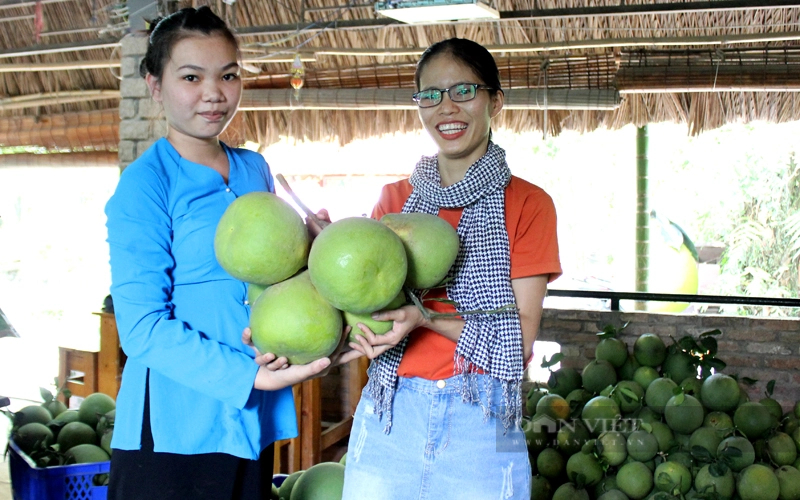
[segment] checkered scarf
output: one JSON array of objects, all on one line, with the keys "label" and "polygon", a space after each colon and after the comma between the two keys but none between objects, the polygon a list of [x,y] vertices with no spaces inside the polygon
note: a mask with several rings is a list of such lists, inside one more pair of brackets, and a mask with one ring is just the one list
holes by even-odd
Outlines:
[{"label": "checkered scarf", "polygon": [[[510,249],[505,220],[505,189],[511,177],[503,149],[490,141],[487,153],[470,167],[461,181],[448,187],[441,187],[437,156],[422,157],[410,177],[410,182],[414,189],[402,209],[403,213],[420,212],[437,215],[440,207],[464,207],[457,230],[461,244],[456,260],[448,275],[447,296],[457,303],[457,311],[492,310],[515,302],[510,279]],[[501,314],[464,315],[465,324],[456,347],[454,363],[455,373],[462,376],[462,399],[468,403],[480,403],[486,416],[493,415],[501,419],[506,429],[521,419],[521,402],[520,387],[523,371],[523,353],[520,320],[516,310]],[[390,431],[392,419],[392,402],[397,381],[397,371],[408,341],[408,336],[403,341],[374,360],[370,367],[367,391],[374,399],[376,414],[387,416],[386,433]],[[476,374],[478,369],[503,383],[503,402],[500,412],[489,411],[493,402],[479,400]]]}]

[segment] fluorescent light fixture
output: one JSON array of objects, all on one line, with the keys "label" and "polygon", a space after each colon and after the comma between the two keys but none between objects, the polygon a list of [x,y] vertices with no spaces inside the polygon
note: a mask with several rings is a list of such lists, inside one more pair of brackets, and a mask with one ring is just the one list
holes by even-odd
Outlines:
[{"label": "fluorescent light fixture", "polygon": [[481,0],[389,0],[375,3],[375,9],[378,14],[395,19],[408,24],[452,21],[459,20],[500,19],[500,13]]}]

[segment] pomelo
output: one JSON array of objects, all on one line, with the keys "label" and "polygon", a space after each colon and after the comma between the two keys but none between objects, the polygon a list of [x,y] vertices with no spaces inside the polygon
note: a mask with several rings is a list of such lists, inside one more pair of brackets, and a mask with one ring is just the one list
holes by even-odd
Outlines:
[{"label": "pomelo", "polygon": [[261,294],[269,285],[261,285],[253,283],[248,283],[247,288],[247,297],[246,295],[247,300],[250,305],[254,304],[257,299]]},{"label": "pomelo", "polygon": [[49,410],[42,406],[37,404],[38,405],[29,405],[22,408],[14,413],[13,424],[13,428],[18,428],[28,423],[37,422],[46,425],[53,417]]},{"label": "pomelo", "polygon": [[686,494],[692,486],[692,475],[690,470],[678,462],[665,461],[658,465],[654,473],[654,485],[658,490],[674,494]]},{"label": "pomelo", "polygon": [[282,281],[290,277],[306,265],[310,243],[307,229],[301,217],[290,204],[273,193],[263,192],[252,192],[243,195],[232,202],[224,212],[217,226],[214,242],[214,249],[219,265],[232,276],[244,282],[268,285]]},{"label": "pomelo", "polygon": [[567,482],[560,485],[553,494],[552,500],[589,500],[590,497],[586,489],[577,487],[573,482]]},{"label": "pomelo", "polygon": [[734,426],[732,417],[725,412],[717,411],[711,411],[705,416],[703,425],[709,427],[716,429],[722,437],[725,437],[733,431]]},{"label": "pomelo", "polygon": [[81,444],[73,447],[66,451],[65,455],[66,459],[66,464],[81,464],[110,461],[110,457],[103,449],[96,445],[90,444]]},{"label": "pomelo", "polygon": [[[393,326],[393,321],[381,321],[372,319],[371,313],[353,313],[344,311],[343,315],[345,323],[352,327],[348,339],[351,342],[357,342],[356,336],[364,333],[357,327],[358,323],[362,323],[368,327],[375,334],[380,335],[384,334],[391,330]],[[402,290],[392,301],[383,308],[385,310],[391,310],[398,309],[406,303],[405,293]]]},{"label": "pomelo", "polygon": [[290,500],[341,500],[343,491],[345,467],[339,463],[333,462],[322,462],[312,466],[303,472],[292,487]]},{"label": "pomelo", "polygon": [[343,333],[343,321],[341,312],[328,303],[317,291],[311,281],[309,271],[304,271],[289,279],[271,286],[262,293],[251,309],[250,325],[253,345],[262,353],[272,353],[278,356],[286,356],[290,364],[304,364],[329,355],[336,349]]},{"label": "pomelo", "polygon": [[45,425],[39,422],[29,422],[15,430],[12,434],[13,440],[24,453],[29,455],[34,451],[41,448],[45,448],[54,442],[54,436],[51,430]]},{"label": "pomelo", "polygon": [[724,473],[720,475],[715,475],[711,470],[708,464],[702,467],[698,472],[694,480],[695,489],[700,493],[711,495],[715,494],[722,499],[728,499],[733,496],[735,489],[735,481],[733,473],[730,468],[726,468]]},{"label": "pomelo", "polygon": [[766,439],[766,453],[772,463],[779,467],[793,464],[797,458],[797,449],[793,438],[788,434],[781,432],[775,432]]},{"label": "pomelo", "polygon": [[410,289],[427,289],[435,287],[441,283],[454,263],[459,249],[460,242],[456,230],[445,220],[437,216],[424,213],[391,213],[383,216],[380,220],[400,237],[405,248],[408,261],[408,271],[405,283]]},{"label": "pomelo", "polygon": [[770,467],[760,464],[753,464],[742,470],[738,477],[736,488],[737,492],[742,500],[778,500],[780,492],[780,486],[778,478]]},{"label": "pomelo", "polygon": [[78,420],[88,425],[93,429],[95,429],[100,418],[107,413],[115,409],[116,405],[114,399],[108,395],[100,392],[96,392],[87,396],[81,403],[78,409]]},{"label": "pomelo", "polygon": [[696,446],[706,449],[711,457],[716,457],[722,438],[717,430],[711,427],[701,426],[692,433],[689,440],[689,449],[692,450]]},{"label": "pomelo", "polygon": [[567,475],[570,481],[577,482],[577,476],[582,475],[585,481],[584,485],[591,486],[596,485],[602,479],[604,472],[602,467],[597,457],[592,453],[577,452],[573,454],[567,459],[566,468]]},{"label": "pomelo", "polygon": [[679,384],[687,378],[697,378],[697,361],[693,356],[682,350],[676,350],[673,352],[669,352],[661,365],[662,374],[670,378],[674,381]]},{"label": "pomelo", "polygon": [[96,432],[99,438],[103,436],[108,429],[113,429],[115,421],[115,410],[111,410],[101,417],[99,419],[96,428]]},{"label": "pomelo", "polygon": [[547,478],[541,475],[534,475],[531,479],[531,499],[551,499],[552,486]]},{"label": "pomelo", "polygon": [[57,443],[59,446],[59,451],[63,453],[75,446],[83,444],[89,444],[96,445],[98,442],[98,437],[94,429],[81,421],[68,423],[64,426],[58,434]]},{"label": "pomelo", "polygon": [[646,366],[639,366],[634,372],[633,376],[633,380],[640,384],[643,388],[643,389],[647,390],[651,382],[661,377],[656,369],[652,367]]},{"label": "pomelo", "polygon": [[595,355],[596,359],[602,359],[607,361],[612,364],[615,368],[621,368],[628,358],[628,352],[626,343],[617,337],[605,337],[597,345],[595,349]]},{"label": "pomelo", "polygon": [[644,389],[637,382],[628,380],[621,380],[615,387],[612,397],[618,404],[622,413],[631,413],[641,408],[645,393]]},{"label": "pomelo", "polygon": [[627,445],[628,457],[639,462],[645,462],[653,459],[659,451],[659,444],[657,438],[652,434],[644,430],[635,430],[627,437]]},{"label": "pomelo", "polygon": [[800,471],[794,467],[785,465],[774,471],[775,474],[779,482],[779,500],[800,500]]},{"label": "pomelo", "polygon": [[557,394],[548,394],[540,398],[536,406],[536,414],[546,415],[557,421],[567,419],[570,413],[570,409],[569,405],[563,397]]},{"label": "pomelo", "polygon": [[752,441],[763,437],[776,423],[774,417],[767,407],[757,402],[745,402],[738,406],[734,413],[733,419],[736,428]]},{"label": "pomelo", "polygon": [[582,379],[581,374],[577,369],[570,367],[562,367],[557,370],[552,372],[549,377],[547,382],[550,392],[560,395],[566,398],[570,393],[576,389],[582,388]]},{"label": "pomelo", "polygon": [[599,456],[604,459],[606,463],[611,466],[617,466],[623,463],[627,457],[627,449],[626,438],[620,433],[616,431],[605,431],[597,438],[598,444]]},{"label": "pomelo", "polygon": [[537,385],[530,388],[526,396],[525,404],[528,415],[534,415],[536,411],[536,406],[541,398],[549,393],[545,390]]},{"label": "pomelo", "polygon": [[740,397],[740,388],[737,381],[732,377],[728,375],[720,373],[715,373],[704,380],[701,389],[701,399],[704,406],[711,411],[729,412],[738,406]]},{"label": "pomelo", "polygon": [[403,242],[394,232],[381,222],[364,217],[351,217],[339,220],[326,227],[315,239],[308,257],[308,269],[311,281],[322,296],[337,309],[354,313],[369,313],[382,309],[396,297],[402,288],[407,276],[407,258]]},{"label": "pomelo", "polygon": [[656,367],[661,365],[667,356],[667,348],[663,340],[655,334],[651,333],[644,333],[639,336],[634,343],[633,352],[638,362],[643,366]]},{"label": "pomelo", "polygon": [[666,452],[675,446],[676,442],[674,433],[668,425],[660,421],[656,421],[650,422],[651,429],[651,433],[656,437],[660,452]]},{"label": "pomelo", "polygon": [[610,362],[599,359],[595,359],[586,365],[581,373],[583,388],[590,392],[598,394],[610,385],[615,385],[617,381],[617,376],[615,368]]},{"label": "pomelo", "polygon": [[625,362],[622,366],[618,368],[618,377],[622,380],[633,380],[634,374],[637,369],[641,366],[638,362],[633,354],[629,353]]},{"label": "pomelo", "polygon": [[636,461],[632,461],[621,466],[617,473],[617,487],[630,498],[636,500],[643,499],[649,494],[652,489],[654,484],[653,477],[653,473],[644,463]]},{"label": "pomelo", "polygon": [[725,461],[734,472],[738,472],[742,470],[746,467],[753,464],[755,460],[755,451],[754,447],[750,441],[744,437],[740,436],[732,436],[722,440],[717,450],[717,457]]},{"label": "pomelo", "polygon": [[576,419],[569,422],[562,421],[562,424],[556,435],[556,441],[558,449],[566,456],[569,456],[580,451],[585,443],[591,439],[591,433],[580,419]]},{"label": "pomelo", "polygon": [[667,402],[664,408],[664,415],[667,425],[677,433],[686,434],[690,434],[703,425],[705,413],[701,403],[695,397],[681,393],[670,398]]},{"label": "pomelo", "polygon": [[290,500],[292,490],[295,484],[299,478],[304,472],[304,470],[300,470],[292,473],[287,476],[281,484],[279,488],[279,500]]},{"label": "pomelo", "polygon": [[536,466],[539,474],[549,479],[553,479],[557,478],[565,471],[566,461],[562,455],[554,448],[547,447],[540,452],[536,459]]},{"label": "pomelo", "polygon": [[647,406],[657,413],[662,414],[664,413],[664,409],[669,399],[673,397],[673,392],[678,386],[671,378],[661,377],[651,382],[647,388],[645,394],[645,401]]},{"label": "pomelo", "polygon": [[68,409],[65,403],[57,399],[53,399],[42,404],[51,414],[54,418]]},{"label": "pomelo", "polygon": [[581,416],[589,431],[596,435],[608,430],[613,430],[616,423],[619,420],[621,413],[618,405],[612,398],[604,396],[596,396],[587,402],[582,409]]}]

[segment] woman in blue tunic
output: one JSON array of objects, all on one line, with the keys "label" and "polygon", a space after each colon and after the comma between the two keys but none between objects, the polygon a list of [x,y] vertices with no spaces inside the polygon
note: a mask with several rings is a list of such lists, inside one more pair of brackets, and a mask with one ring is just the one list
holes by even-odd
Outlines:
[{"label": "woman in blue tunic", "polygon": [[[324,358],[305,365],[288,366],[284,358],[255,353],[245,332],[249,319],[245,283],[232,278],[220,267],[214,255],[213,241],[217,223],[231,201],[251,191],[274,191],[273,179],[261,154],[227,146],[218,139],[237,111],[242,91],[237,41],[223,21],[206,7],[184,9],[153,23],[147,52],[140,69],[154,100],[162,106],[169,131],[123,171],[116,191],[106,206],[112,280],[111,290],[122,348],[128,357],[118,397],[109,493],[111,499],[256,499],[268,494],[272,477],[272,442],[297,435],[291,385],[326,371],[332,359]],[[346,362],[360,354],[352,351],[333,363]]]}]

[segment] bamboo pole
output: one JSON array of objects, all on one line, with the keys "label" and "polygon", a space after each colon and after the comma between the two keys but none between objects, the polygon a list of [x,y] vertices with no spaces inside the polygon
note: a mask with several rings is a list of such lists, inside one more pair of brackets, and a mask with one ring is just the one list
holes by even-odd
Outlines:
[{"label": "bamboo pole", "polygon": [[[646,292],[648,288],[649,262],[649,222],[648,179],[648,126],[637,127],[636,146],[637,189],[636,218],[636,258],[635,291]],[[637,302],[636,310],[644,310],[646,303]]]}]

